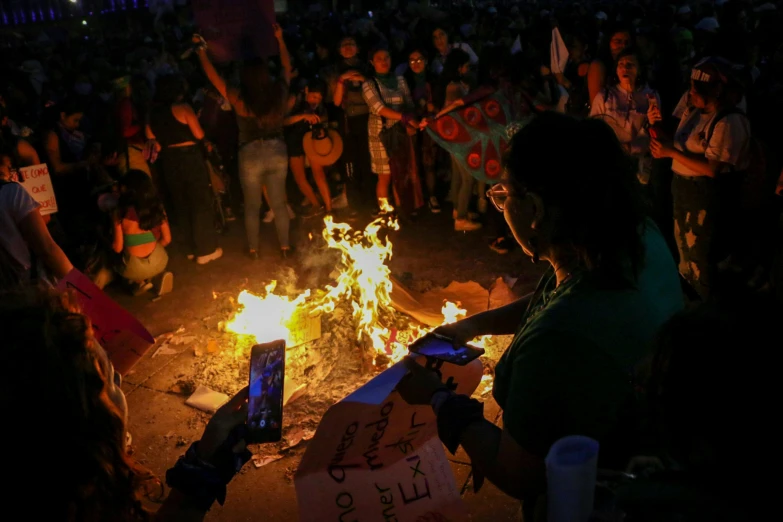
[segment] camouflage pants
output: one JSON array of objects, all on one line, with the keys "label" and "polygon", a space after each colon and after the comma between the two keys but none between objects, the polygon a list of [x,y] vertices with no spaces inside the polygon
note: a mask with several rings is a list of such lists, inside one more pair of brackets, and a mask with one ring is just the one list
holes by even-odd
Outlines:
[{"label": "camouflage pants", "polygon": [[672,182],[674,235],[679,255],[679,271],[703,301],[708,298],[720,263],[728,258],[734,246],[732,239],[737,237],[738,216],[736,214],[738,203],[731,200],[738,193],[718,184],[715,179],[704,177],[686,177],[674,174]]}]

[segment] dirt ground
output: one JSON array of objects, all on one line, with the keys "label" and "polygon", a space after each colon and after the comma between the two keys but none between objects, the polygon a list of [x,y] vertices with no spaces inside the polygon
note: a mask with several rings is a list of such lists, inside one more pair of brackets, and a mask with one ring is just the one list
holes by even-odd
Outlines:
[{"label": "dirt ground", "polygon": [[[128,296],[115,284],[106,291],[140,320],[157,339],[157,343],[124,379],[123,387],[128,399],[133,454],[160,477],[202,432],[209,415],[184,404],[194,385],[205,384],[229,395],[247,383],[246,359],[235,355],[245,349],[235,335],[219,331],[220,322],[228,318],[235,306],[232,301],[243,288],[259,291],[273,278],[287,289],[313,288],[326,282],[337,259],[308,238],[310,233],[317,239],[324,224],[318,220],[292,220],[293,233],[298,247],[298,258],[292,262],[283,262],[278,255],[273,224],[263,225],[261,259],[253,263],[244,256],[244,229],[240,219],[222,236],[224,258],[202,267],[188,261],[176,243],[170,250],[170,268],[175,274],[175,291],[159,300]],[[323,318],[321,339],[306,348],[307,358],[318,357],[317,363],[309,362],[309,369],[316,368],[322,385],[312,384],[317,380],[307,379],[302,395],[285,408],[283,441],[275,445],[251,447],[256,456],[229,485],[226,505],[213,507],[206,519],[213,521],[294,521],[298,519],[297,501],[292,477],[324,410],[372,376],[363,371],[355,342],[347,334],[351,323],[350,310],[338,308],[338,317]],[[427,212],[414,223],[401,222],[401,230],[390,235],[395,250],[390,265],[393,275],[414,290],[422,291],[455,281],[476,281],[486,288],[500,276],[518,278],[512,289],[519,296],[531,291],[543,267],[533,265],[518,248],[507,255],[499,255],[488,249],[491,229],[464,234],[453,231],[451,219],[445,212],[435,216]],[[519,520],[519,504],[488,484],[477,494],[473,493],[465,454],[451,458],[457,483],[465,492],[463,496],[473,521],[494,521]],[[368,213],[335,217],[360,229],[371,220]],[[488,418],[498,419],[498,409],[488,392],[484,396]],[[259,467],[253,464],[276,459]]]}]

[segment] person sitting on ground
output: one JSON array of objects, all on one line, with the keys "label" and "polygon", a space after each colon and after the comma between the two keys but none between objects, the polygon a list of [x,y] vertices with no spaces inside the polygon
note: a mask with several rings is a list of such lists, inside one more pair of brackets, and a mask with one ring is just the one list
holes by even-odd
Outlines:
[{"label": "person sitting on ground", "polygon": [[[2,296],[0,300],[0,327],[4,333],[3,346],[6,362],[0,370],[0,408],[17,426],[27,426],[23,437],[26,450],[6,460],[7,469],[15,478],[6,488],[7,495],[29,506],[35,505],[36,514],[43,520],[108,520],[120,522],[141,521],[201,521],[217,498],[222,504],[226,485],[250,457],[241,436],[247,414],[247,389],[242,390],[214,414],[201,437],[166,475],[171,491],[155,514],[146,511],[141,503],[140,488],[154,477],[126,452],[125,402],[106,353],[97,341],[89,319],[80,313],[73,297],[65,294],[30,289]],[[41,450],[51,445],[54,436],[64,449],[57,457],[58,466],[51,466],[51,453]],[[34,482],[47,491],[45,502],[41,502],[40,489],[30,487]],[[47,473],[42,476],[39,471],[47,466]],[[24,390],[24,401],[19,398],[20,390]]]},{"label": "person sitting on ground", "polygon": [[[408,403],[433,405],[442,439],[453,454],[461,444],[470,457],[479,483],[483,475],[509,495],[524,501],[525,520],[532,521],[546,487],[544,459],[552,444],[566,435],[582,434],[600,442],[599,466],[621,470],[635,451],[634,392],[630,371],[640,362],[659,327],[684,306],[675,263],[659,230],[645,215],[634,168],[610,127],[599,120],[581,120],[549,111],[536,117],[512,137],[502,180],[488,191],[488,197],[503,214],[521,248],[535,261],[545,259],[550,265],[534,293],[499,309],[483,312],[435,331],[460,343],[482,335],[516,335],[497,365],[493,394],[503,411],[503,429],[484,419],[482,403],[448,391],[436,376],[410,359],[406,362],[411,372],[397,388]],[[571,147],[569,155],[558,152],[564,142]],[[600,172],[601,176],[585,176],[584,172]]]},{"label": "person sitting on ground", "polygon": [[173,273],[165,271],[168,261],[168,257],[165,247],[171,243],[171,233],[165,210],[149,175],[139,170],[131,170],[121,178],[119,184],[120,196],[114,223],[113,246],[114,252],[123,253],[123,263],[118,273],[132,284],[134,295],[140,295],[154,287],[152,279],[157,278],[158,295],[169,293],[173,287]]}]

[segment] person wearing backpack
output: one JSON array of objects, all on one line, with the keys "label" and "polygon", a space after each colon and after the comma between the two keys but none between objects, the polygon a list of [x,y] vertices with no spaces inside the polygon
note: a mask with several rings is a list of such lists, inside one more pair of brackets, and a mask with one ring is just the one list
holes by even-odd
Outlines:
[{"label": "person wearing backpack", "polygon": [[[694,67],[691,74],[690,105],[683,114],[672,142],[661,137],[651,140],[650,149],[654,158],[671,158],[674,176],[672,182],[674,233],[680,257],[679,268],[682,275],[703,301],[708,299],[715,274],[720,264],[737,252],[748,224],[741,221],[742,193],[751,161],[751,135],[749,119],[735,106],[741,98],[741,92],[731,80],[730,64],[719,58],[710,57],[703,60]],[[660,121],[660,113],[651,115],[651,124]]]},{"label": "person wearing backpack", "polygon": [[[39,206],[20,184],[0,179],[0,292],[12,290],[26,284],[34,284],[51,276],[61,278],[73,269],[71,262],[52,238],[40,213]],[[42,274],[40,268],[46,268],[46,274]],[[36,258],[43,265],[37,267]]]}]

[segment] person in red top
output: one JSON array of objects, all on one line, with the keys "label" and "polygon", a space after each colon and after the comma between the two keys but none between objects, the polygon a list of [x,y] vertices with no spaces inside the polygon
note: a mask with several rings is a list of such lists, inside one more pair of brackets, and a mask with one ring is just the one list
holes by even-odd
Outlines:
[{"label": "person in red top", "polygon": [[127,146],[126,156],[119,163],[119,171],[123,174],[131,170],[139,170],[151,176],[150,169],[144,154],[145,138],[143,130],[143,124],[139,117],[139,114],[132,97],[132,88],[129,75],[114,79],[115,94],[116,98],[115,111],[116,117],[119,127],[119,131]]}]

